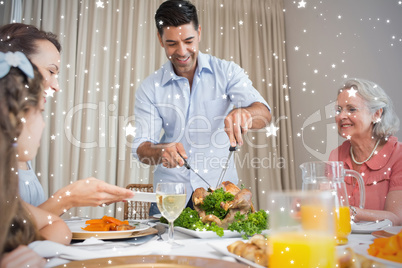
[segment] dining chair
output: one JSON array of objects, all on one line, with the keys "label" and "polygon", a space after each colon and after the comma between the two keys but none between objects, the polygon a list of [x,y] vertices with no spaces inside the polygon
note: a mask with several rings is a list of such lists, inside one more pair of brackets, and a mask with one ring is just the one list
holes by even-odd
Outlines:
[{"label": "dining chair", "polygon": [[[134,201],[128,201],[124,203],[124,219],[127,220],[136,220],[147,219],[149,218],[149,214],[150,204],[152,204],[148,202]],[[126,186],[126,189],[129,189],[133,191],[142,192],[153,192],[153,184],[130,184]]]}]

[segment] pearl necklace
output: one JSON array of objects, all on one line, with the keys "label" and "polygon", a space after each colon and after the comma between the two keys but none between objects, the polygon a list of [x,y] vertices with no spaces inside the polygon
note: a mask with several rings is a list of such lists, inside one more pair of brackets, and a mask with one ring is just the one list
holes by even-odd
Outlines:
[{"label": "pearl necklace", "polygon": [[370,160],[378,146],[380,142],[380,139],[379,139],[376,144],[374,148],[368,158],[362,162],[359,162],[355,160],[352,147],[351,145],[350,150],[351,157],[354,163],[358,165],[361,165],[369,160]]}]

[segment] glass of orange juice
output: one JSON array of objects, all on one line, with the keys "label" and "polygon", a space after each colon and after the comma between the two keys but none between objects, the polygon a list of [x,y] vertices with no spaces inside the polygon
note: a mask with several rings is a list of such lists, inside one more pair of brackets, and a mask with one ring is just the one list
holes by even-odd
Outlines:
[{"label": "glass of orange juice", "polygon": [[333,211],[334,205],[334,200],[332,195],[326,192],[293,191],[295,192],[271,192],[269,199],[270,243],[268,248],[269,262],[269,268],[282,267],[323,267],[334,268],[336,264],[336,243],[334,239],[335,233],[335,220]]},{"label": "glass of orange juice", "polygon": [[348,206],[342,206],[335,208],[336,237],[336,241],[338,245],[348,244],[348,236],[351,232],[351,224],[350,211]]}]

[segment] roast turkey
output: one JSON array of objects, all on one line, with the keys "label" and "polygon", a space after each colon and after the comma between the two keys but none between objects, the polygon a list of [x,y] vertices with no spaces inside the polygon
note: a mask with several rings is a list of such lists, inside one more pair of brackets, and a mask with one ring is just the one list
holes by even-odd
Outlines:
[{"label": "roast turkey", "polygon": [[197,212],[203,223],[215,222],[219,226],[225,229],[235,220],[235,216],[238,211],[247,218],[247,214],[255,212],[251,199],[252,195],[251,191],[247,189],[240,189],[234,184],[228,181],[222,183],[222,186],[225,192],[228,192],[234,195],[233,201],[221,202],[220,207],[228,212],[225,217],[221,219],[216,216],[212,214],[206,215],[205,211],[202,207],[205,197],[212,194],[212,190],[208,191],[201,187],[196,189],[193,194],[192,201],[193,199],[194,208]]}]

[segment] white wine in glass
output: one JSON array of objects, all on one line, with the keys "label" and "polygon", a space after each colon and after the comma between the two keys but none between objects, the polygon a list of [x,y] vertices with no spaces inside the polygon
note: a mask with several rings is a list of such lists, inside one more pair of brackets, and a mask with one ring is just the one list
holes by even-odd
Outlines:
[{"label": "white wine in glass", "polygon": [[186,204],[186,191],[184,183],[158,183],[156,189],[156,193],[157,205],[163,217],[167,219],[169,223],[169,236],[168,243],[175,246],[179,246],[181,245],[174,242],[174,220],[180,215],[184,208]]}]

